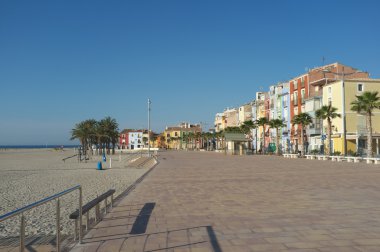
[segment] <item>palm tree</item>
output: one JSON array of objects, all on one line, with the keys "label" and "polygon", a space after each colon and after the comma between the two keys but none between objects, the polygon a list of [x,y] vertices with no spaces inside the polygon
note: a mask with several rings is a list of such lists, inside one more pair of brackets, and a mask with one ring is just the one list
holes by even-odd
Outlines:
[{"label": "palm tree", "polygon": [[300,125],[301,125],[301,143],[302,145],[301,154],[303,157],[305,149],[304,146],[304,131],[306,127],[312,123],[312,117],[307,113],[300,113],[299,115],[295,115],[292,120],[293,127],[295,124]]},{"label": "palm tree", "polygon": [[256,120],[256,124],[258,127],[262,127],[263,129],[262,137],[261,141],[263,141],[259,144],[263,147],[261,147],[262,154],[263,152],[262,150],[265,149],[265,127],[268,123],[268,119],[265,117],[263,117]]},{"label": "palm tree", "polygon": [[183,141],[185,141],[185,148],[187,151],[188,147],[189,135],[187,132],[183,132],[182,137]]},{"label": "palm tree", "polygon": [[225,127],[225,132],[230,133],[242,133],[242,131],[240,127],[231,126],[226,128]]},{"label": "palm tree", "polygon": [[87,129],[88,129],[89,133],[87,143],[88,141],[88,147],[91,151],[91,155],[93,155],[93,151],[92,146],[96,141],[96,139],[94,135],[95,130],[97,122],[95,119],[89,119],[84,121],[85,124]]},{"label": "palm tree", "polygon": [[195,137],[197,144],[196,143],[196,147],[199,151],[200,140],[202,135],[202,132],[199,132],[199,131],[195,133]]},{"label": "palm tree", "polygon": [[270,128],[275,129],[276,129],[276,154],[279,155],[279,129],[285,127],[286,125],[283,120],[279,119],[273,119],[269,121],[269,124]]},{"label": "palm tree", "polygon": [[151,138],[152,144],[154,148],[155,144],[155,143],[158,138],[159,137],[155,134],[153,134]]},{"label": "palm tree", "polygon": [[329,105],[325,105],[323,106],[314,113],[316,113],[316,117],[323,120],[327,119],[328,129],[327,127],[327,132],[328,146],[326,154],[329,155],[332,153],[331,145],[332,125],[332,119],[337,118],[342,116],[336,112],[338,109]]},{"label": "palm tree", "polygon": [[165,148],[165,137],[166,136],[162,135],[159,137],[160,141],[160,145],[161,147],[164,146]]},{"label": "palm tree", "polygon": [[195,136],[194,132],[190,132],[187,134],[189,141],[190,139],[191,145],[191,149],[195,148],[194,147],[193,141],[195,137]]},{"label": "palm tree", "polygon": [[143,137],[142,139],[145,147],[146,145],[147,147],[148,138],[149,137]]},{"label": "palm tree", "polygon": [[256,123],[251,120],[250,120],[243,122],[244,123],[240,126],[241,132],[243,132],[246,136],[247,134],[250,140],[249,143],[250,147],[249,147],[251,150],[252,146],[252,129],[258,128],[257,127]]},{"label": "palm tree", "polygon": [[373,110],[375,109],[379,109],[380,107],[380,98],[377,91],[373,92],[367,92],[369,91],[365,92],[361,95],[356,95],[356,100],[351,103],[351,110],[356,112],[360,114],[364,114],[366,116],[367,132],[367,157],[371,158],[373,157],[372,142],[372,120]]},{"label": "palm tree", "polygon": [[99,126],[101,129],[99,133],[103,133],[103,137],[102,135],[103,141],[106,145],[108,155],[110,151],[110,146],[112,142],[113,148],[113,153],[117,141],[118,129],[118,124],[116,121],[116,119],[114,119],[108,116],[109,117],[106,117],[99,122]]},{"label": "palm tree", "polygon": [[84,155],[86,154],[87,142],[88,137],[89,139],[89,134],[88,130],[84,121],[81,122],[76,124],[74,128],[71,131],[71,136],[70,140],[78,139],[83,149]]},{"label": "palm tree", "polygon": [[224,148],[225,150],[225,132],[226,131],[222,130],[218,132],[218,139],[220,139],[221,143],[220,145],[223,151]]}]

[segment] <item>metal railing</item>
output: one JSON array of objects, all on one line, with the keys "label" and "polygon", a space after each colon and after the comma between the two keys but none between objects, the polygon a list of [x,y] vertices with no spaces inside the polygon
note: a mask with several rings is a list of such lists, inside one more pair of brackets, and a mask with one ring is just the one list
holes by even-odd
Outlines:
[{"label": "metal railing", "polygon": [[20,222],[20,252],[23,252],[25,249],[25,221],[24,212],[25,212],[39,206],[47,203],[53,200],[57,199],[56,206],[56,251],[60,251],[61,240],[60,233],[60,200],[59,198],[63,196],[76,190],[79,190],[79,224],[80,222],[79,229],[79,243],[83,242],[82,241],[82,189],[80,185],[71,188],[33,203],[15,210],[4,215],[0,216],[0,222],[1,222],[16,216],[21,215]]}]

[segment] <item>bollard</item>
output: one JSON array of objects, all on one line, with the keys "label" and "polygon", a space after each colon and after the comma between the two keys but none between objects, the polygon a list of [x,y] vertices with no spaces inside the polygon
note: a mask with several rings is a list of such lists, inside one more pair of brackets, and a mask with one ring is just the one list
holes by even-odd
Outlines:
[{"label": "bollard", "polygon": [[102,170],[102,162],[99,161],[97,165],[97,170]]},{"label": "bollard", "polygon": [[112,158],[110,158],[110,161],[109,168],[112,168]]}]

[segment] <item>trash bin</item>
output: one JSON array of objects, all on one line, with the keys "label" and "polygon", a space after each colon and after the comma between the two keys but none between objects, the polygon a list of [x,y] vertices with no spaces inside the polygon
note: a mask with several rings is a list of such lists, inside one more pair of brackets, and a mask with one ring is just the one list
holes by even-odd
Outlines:
[{"label": "trash bin", "polygon": [[102,170],[102,162],[99,161],[97,165],[97,169],[100,170]]}]

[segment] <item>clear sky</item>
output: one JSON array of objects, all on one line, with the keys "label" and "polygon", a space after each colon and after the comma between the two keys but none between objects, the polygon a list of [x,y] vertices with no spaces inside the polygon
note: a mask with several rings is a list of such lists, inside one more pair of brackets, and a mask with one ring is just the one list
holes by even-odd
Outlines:
[{"label": "clear sky", "polygon": [[322,57],[328,63],[339,62],[368,71],[375,77],[380,77],[380,1],[306,1],[298,0],[259,1],[183,0],[135,1],[80,1],[76,0],[54,1],[25,1],[1,0],[0,5],[0,99],[1,112],[0,127],[0,145],[11,144],[69,144],[70,130],[79,121],[91,118],[100,119],[108,115],[117,119],[121,128],[147,128],[147,97],[152,99],[152,128],[156,131],[162,131],[166,125],[172,125],[184,121],[208,123],[207,128],[212,127],[215,113],[227,107],[237,106],[253,99],[255,92],[279,81],[287,80],[304,72],[306,68],[322,65]]}]

